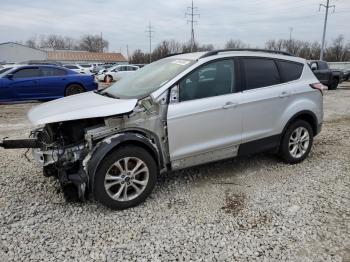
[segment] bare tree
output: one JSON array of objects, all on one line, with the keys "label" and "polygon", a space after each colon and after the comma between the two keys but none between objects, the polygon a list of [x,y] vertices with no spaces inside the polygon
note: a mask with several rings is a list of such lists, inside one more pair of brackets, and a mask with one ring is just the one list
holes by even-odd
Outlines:
[{"label": "bare tree", "polygon": [[144,64],[149,63],[149,54],[147,53],[143,53],[140,49],[136,49],[130,57],[129,62],[133,64]]},{"label": "bare tree", "polygon": [[268,40],[265,45],[265,48],[269,50],[282,51],[283,47],[283,40]]},{"label": "bare tree", "polygon": [[89,51],[90,52],[102,52],[105,50],[103,49],[108,49],[109,43],[107,40],[101,38],[101,36],[97,35],[84,35],[79,41],[79,50]]},{"label": "bare tree", "polygon": [[165,40],[156,46],[152,53],[153,60],[158,60],[169,55],[179,53],[181,52],[181,44],[178,42],[174,40]]},{"label": "bare tree", "polygon": [[[270,40],[266,42],[265,47],[266,49],[282,51],[286,51],[298,56],[302,57],[306,59],[314,60],[319,59],[321,46],[318,42],[312,42],[289,39],[290,40],[282,39],[278,40]],[[333,40],[332,44],[328,46],[325,50],[324,57],[326,61],[346,61],[350,59],[349,46],[350,48],[350,41],[346,44],[342,35]]]},{"label": "bare tree", "polygon": [[65,42],[63,37],[59,35],[51,34],[46,37],[42,39],[42,41],[40,45],[45,48],[60,49],[65,49]]},{"label": "bare tree", "polygon": [[243,41],[239,40],[230,39],[230,40],[226,42],[225,47],[225,49],[232,49],[247,48],[250,46],[246,44]]},{"label": "bare tree", "polygon": [[25,45],[26,45],[32,48],[36,48],[38,47],[37,38],[36,36],[32,36],[32,37],[25,41]]},{"label": "bare tree", "polygon": [[[325,57],[327,61],[344,61],[347,59],[348,49],[347,45],[345,44],[344,37],[343,35],[339,35],[336,39],[333,40],[332,45],[327,48],[326,47],[326,52]],[[350,44],[349,42],[348,45]]]},{"label": "bare tree", "polygon": [[76,44],[76,40],[72,39],[74,38],[69,37],[65,36],[67,37],[64,37],[64,41],[65,49],[72,50],[75,48]]}]

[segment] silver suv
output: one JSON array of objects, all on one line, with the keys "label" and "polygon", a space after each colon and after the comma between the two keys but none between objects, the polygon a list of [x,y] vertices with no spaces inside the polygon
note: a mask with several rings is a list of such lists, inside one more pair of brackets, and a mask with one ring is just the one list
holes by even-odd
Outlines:
[{"label": "silver suv", "polygon": [[154,187],[157,175],[163,172],[180,169],[228,158],[274,149],[286,163],[293,164],[303,161],[309,153],[315,136],[320,132],[323,120],[323,86],[313,74],[305,60],[285,53],[263,50],[218,50],[216,51],[185,54],[171,56],[146,66],[104,90],[80,94],[42,104],[31,110],[28,114],[29,119],[36,128],[32,133],[32,138],[23,140],[4,140],[1,145],[6,148],[32,147],[35,160],[44,168],[44,175],[58,177],[67,196],[73,191],[81,200],[91,195],[104,205],[114,209],[124,209],[137,205],[145,200]]}]

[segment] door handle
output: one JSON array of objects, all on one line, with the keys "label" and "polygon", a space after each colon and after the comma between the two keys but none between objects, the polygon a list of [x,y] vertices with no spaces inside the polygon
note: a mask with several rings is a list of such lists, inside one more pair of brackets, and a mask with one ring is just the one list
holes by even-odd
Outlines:
[{"label": "door handle", "polygon": [[278,96],[281,98],[289,97],[290,95],[290,93],[285,91],[283,92]]},{"label": "door handle", "polygon": [[238,106],[238,103],[230,102],[226,102],[225,106],[224,104],[222,108],[225,109],[227,109],[234,108]]}]

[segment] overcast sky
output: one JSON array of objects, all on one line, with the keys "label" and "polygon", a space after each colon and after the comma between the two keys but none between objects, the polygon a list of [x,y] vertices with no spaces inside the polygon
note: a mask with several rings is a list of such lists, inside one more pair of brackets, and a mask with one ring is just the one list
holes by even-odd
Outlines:
[{"label": "overcast sky", "polygon": [[[181,42],[189,40],[190,36],[190,27],[185,18],[186,7],[190,5],[191,0],[61,0],[37,0],[33,1],[25,0],[1,0],[0,19],[0,42],[25,40],[35,35],[59,34],[76,38],[85,34],[101,34],[109,41],[110,45],[109,51],[119,51],[126,52],[127,43],[131,51],[137,48],[148,50],[148,40],[145,32],[147,24],[150,20],[155,30],[153,41],[154,45],[164,39],[175,39]],[[321,40],[325,8],[318,11],[318,4],[327,0],[235,0],[194,0],[200,14],[199,22],[195,27],[195,37],[202,45],[211,43],[218,48],[222,47],[229,38],[239,39],[253,47],[262,47],[267,39],[289,38],[289,28],[293,26],[293,38],[304,40]],[[330,41],[340,34],[344,34],[345,40],[350,41],[350,0],[330,0],[336,7],[335,14],[331,9],[327,31],[327,41]]]}]

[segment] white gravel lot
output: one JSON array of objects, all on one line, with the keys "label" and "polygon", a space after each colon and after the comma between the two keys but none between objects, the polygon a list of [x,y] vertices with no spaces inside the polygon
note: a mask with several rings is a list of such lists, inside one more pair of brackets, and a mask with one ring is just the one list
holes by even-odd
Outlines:
[{"label": "white gravel lot", "polygon": [[[111,211],[92,201],[85,203],[66,203],[54,180],[45,178],[34,162],[28,162],[23,156],[24,150],[0,150],[0,261],[191,261],[350,261],[350,83],[335,91],[329,91],[325,97],[325,121],[322,133],[316,137],[311,155],[303,163],[292,166],[281,163],[274,155],[264,154],[251,157],[233,159],[162,175],[151,197],[143,204],[135,208],[123,211]],[[29,132],[29,125],[25,118],[25,112],[34,104],[0,105],[0,136],[20,137]]]}]

